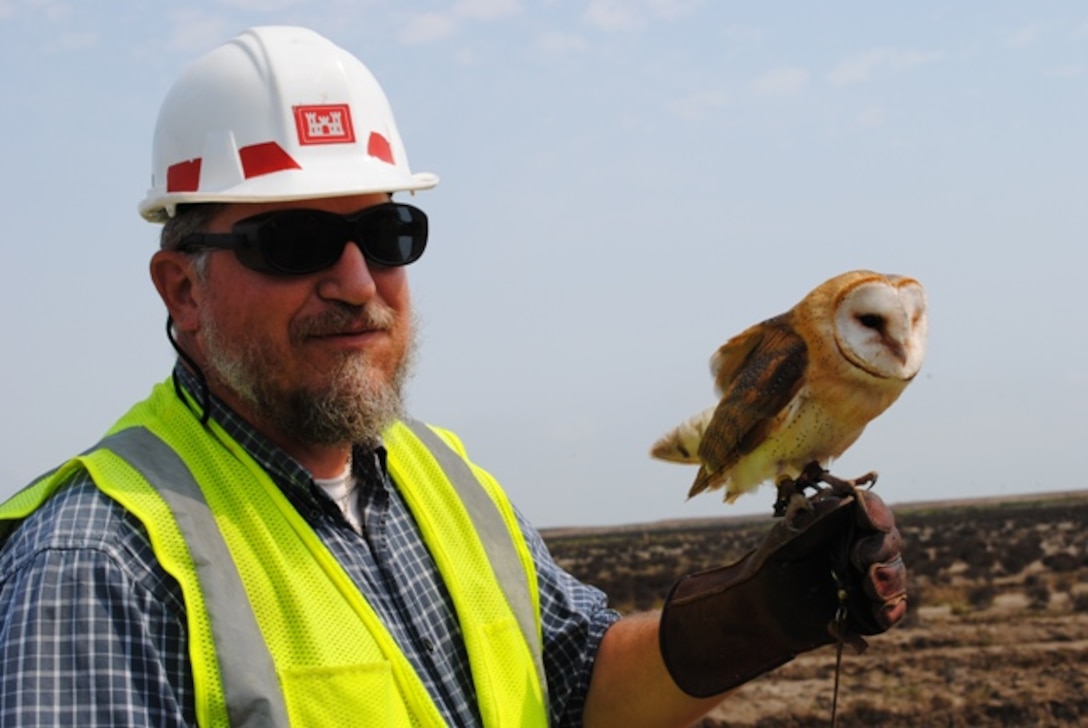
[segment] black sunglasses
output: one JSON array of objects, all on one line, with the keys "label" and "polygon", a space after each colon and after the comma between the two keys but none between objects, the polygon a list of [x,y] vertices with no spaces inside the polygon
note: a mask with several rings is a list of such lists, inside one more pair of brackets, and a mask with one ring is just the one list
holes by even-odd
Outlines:
[{"label": "black sunglasses", "polygon": [[342,215],[315,209],[293,209],[267,212],[235,222],[230,233],[195,233],[184,237],[177,248],[187,253],[202,248],[231,249],[242,265],[259,272],[278,275],[307,275],[336,265],[348,241],[356,243],[369,263],[388,267],[405,266],[415,261],[424,253],[428,235],[428,219],[423,211],[411,205],[390,202],[371,207],[350,215]]}]

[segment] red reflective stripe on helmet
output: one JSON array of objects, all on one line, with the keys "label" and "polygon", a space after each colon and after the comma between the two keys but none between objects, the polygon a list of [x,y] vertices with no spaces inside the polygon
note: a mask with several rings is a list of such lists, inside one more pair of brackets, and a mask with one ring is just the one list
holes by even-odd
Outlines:
[{"label": "red reflective stripe on helmet", "polygon": [[278,143],[271,141],[241,148],[238,152],[246,179],[288,169],[301,169],[301,167]]},{"label": "red reflective stripe on helmet", "polygon": [[375,132],[371,132],[368,141],[367,152],[371,156],[379,159],[390,164],[395,164],[390,143],[385,137]]},{"label": "red reflective stripe on helmet", "polygon": [[181,192],[190,192],[198,190],[200,177],[201,163],[201,157],[173,164],[168,167],[166,177],[166,188],[168,193]]}]

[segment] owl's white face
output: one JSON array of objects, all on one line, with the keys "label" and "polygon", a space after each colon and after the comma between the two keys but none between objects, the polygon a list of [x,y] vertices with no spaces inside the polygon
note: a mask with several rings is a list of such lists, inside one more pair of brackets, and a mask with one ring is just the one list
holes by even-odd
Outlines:
[{"label": "owl's white face", "polygon": [[846,291],[839,301],[835,313],[835,338],[839,349],[852,364],[873,376],[886,379],[909,380],[917,374],[924,358],[927,336],[926,296],[922,285],[910,277],[888,276],[886,281],[869,280]]}]

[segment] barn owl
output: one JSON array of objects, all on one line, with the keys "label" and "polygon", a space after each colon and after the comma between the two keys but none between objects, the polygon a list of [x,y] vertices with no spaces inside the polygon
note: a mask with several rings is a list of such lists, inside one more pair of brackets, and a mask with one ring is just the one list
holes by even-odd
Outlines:
[{"label": "barn owl", "polygon": [[712,356],[710,364],[720,401],[717,405],[695,415],[661,438],[650,451],[655,458],[700,466],[688,496],[724,486],[724,501],[731,502],[766,481],[792,482],[804,473],[823,473],[860,435],[867,424],[891,405],[919,371],[924,357],[927,334],[926,292],[914,278],[858,270],[836,276],[818,286],[787,312],[757,324],[730,339]]}]

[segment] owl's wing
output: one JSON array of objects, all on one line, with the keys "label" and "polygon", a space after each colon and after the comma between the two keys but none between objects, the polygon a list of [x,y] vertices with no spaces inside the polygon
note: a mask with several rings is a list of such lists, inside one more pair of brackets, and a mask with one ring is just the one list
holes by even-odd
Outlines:
[{"label": "owl's wing", "polygon": [[711,374],[715,381],[715,390],[720,399],[723,395],[746,363],[753,350],[757,348],[763,340],[768,321],[764,321],[749,328],[730,339],[713,354],[710,361]]},{"label": "owl's wing", "polygon": [[731,339],[717,351],[711,361],[721,398],[699,444],[698,455],[703,465],[689,493],[692,496],[716,484],[741,457],[755,449],[776,425],[781,411],[786,408],[802,386],[808,359],[806,343],[792,325],[791,316],[787,313],[760,323]]}]

